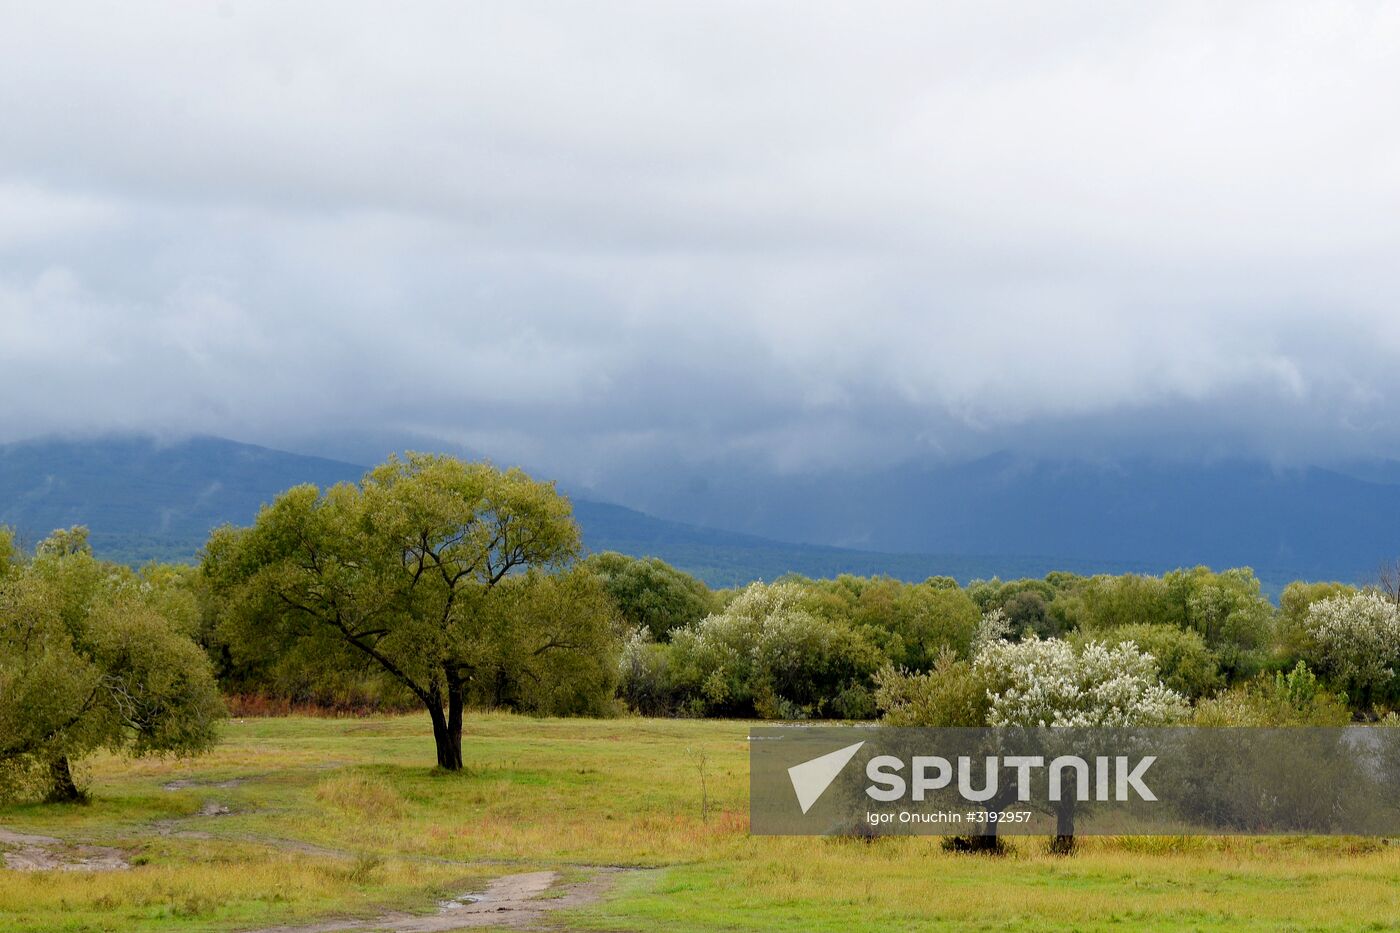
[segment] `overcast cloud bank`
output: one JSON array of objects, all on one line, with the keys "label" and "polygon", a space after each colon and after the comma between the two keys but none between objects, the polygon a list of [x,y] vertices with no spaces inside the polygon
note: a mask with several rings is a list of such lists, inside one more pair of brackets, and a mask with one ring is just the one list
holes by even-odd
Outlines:
[{"label": "overcast cloud bank", "polygon": [[1400,126],[1391,113],[1400,88],[1400,7],[1377,4],[826,4],[422,4],[400,9],[357,3],[131,4],[111,8],[0,4],[0,441],[55,431],[208,432],[277,445],[344,429],[432,437],[587,483],[612,470],[654,463],[740,461],[786,471],[963,457],[1009,448],[1032,453],[1246,455],[1297,463],[1400,454]]}]

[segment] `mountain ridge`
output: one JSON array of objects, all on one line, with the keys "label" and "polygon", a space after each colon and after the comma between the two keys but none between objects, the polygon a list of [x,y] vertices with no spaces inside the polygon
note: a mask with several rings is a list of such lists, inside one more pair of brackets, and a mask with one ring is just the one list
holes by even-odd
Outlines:
[{"label": "mountain ridge", "polygon": [[[110,435],[88,440],[49,436],[0,446],[0,524],[16,528],[30,545],[56,527],[88,525],[94,547],[100,555],[134,564],[150,560],[192,561],[212,528],[225,522],[250,523],[259,508],[288,487],[309,481],[321,487],[361,478],[366,466],[208,436],[172,441],[143,436]],[[944,573],[963,580],[992,575],[1041,575],[1064,564],[1047,557],[891,554],[798,543],[658,518],[621,505],[571,496],[586,548],[660,557],[716,586],[730,586],[795,572],[810,576],[884,573],[913,581]],[[1081,565],[1083,571],[1136,569],[1122,562],[1113,566]]]},{"label": "mountain ridge", "polygon": [[[1400,487],[1318,468],[1272,471],[1248,462],[1189,467],[1114,463],[1059,463],[1001,454],[955,466],[902,466],[833,483],[829,477],[717,477],[661,500],[660,514],[571,494],[586,548],[660,557],[716,585],[732,585],[794,572],[810,576],[882,573],[915,580],[942,573],[965,581],[976,577],[1041,576],[1052,569],[1079,572],[1158,572],[1186,565],[1253,566],[1272,591],[1294,577],[1362,579],[1377,566],[1395,537],[1388,529],[1400,512]],[[30,544],[55,527],[88,524],[99,553],[129,562],[192,559],[212,528],[225,522],[249,523],[260,506],[291,485],[359,480],[367,468],[350,462],[205,436],[170,441],[131,434],[85,439],[51,437],[0,445],[0,523],[17,527]],[[1295,544],[1300,535],[1321,534],[1325,546],[1360,529],[1359,544],[1324,558]],[[735,519],[736,528],[717,527],[714,517]]]},{"label": "mountain ridge", "polygon": [[714,471],[703,484],[679,475],[667,486],[639,482],[631,503],[646,512],[678,521],[722,525],[744,533],[770,536],[780,528],[789,539],[897,553],[1051,554],[1067,563],[1128,560],[1160,568],[1186,565],[1251,566],[1273,576],[1367,578],[1384,562],[1400,555],[1400,486],[1386,481],[1390,469],[1373,469],[1366,479],[1343,468],[1278,467],[1246,459],[1199,463],[1171,463],[1138,459],[1098,462],[1038,459],[999,453],[979,460],[943,465],[907,464],[867,473],[837,472],[776,478]]}]

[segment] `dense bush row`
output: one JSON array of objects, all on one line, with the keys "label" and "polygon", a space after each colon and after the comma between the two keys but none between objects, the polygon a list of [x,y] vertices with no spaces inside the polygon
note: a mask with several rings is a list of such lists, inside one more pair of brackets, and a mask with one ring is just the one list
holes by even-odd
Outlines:
[{"label": "dense bush row", "polygon": [[[1062,671],[1100,655],[1130,644],[1152,669],[1149,679],[1193,706],[1198,717],[1234,723],[1380,717],[1400,702],[1400,608],[1390,595],[1336,583],[1292,583],[1273,607],[1249,570],[1178,570],[1159,577],[1048,575],[1044,580],[976,581],[964,588],[945,576],[911,584],[887,578],[785,579],[719,592],[657,559],[606,553],[586,558],[569,571],[508,581],[501,600],[480,633],[467,698],[470,705],[557,715],[601,715],[624,709],[645,715],[860,719],[884,715],[933,723],[982,724],[999,720],[985,702],[994,689],[992,669],[1013,666],[1006,645],[1036,646],[1040,669]],[[234,624],[200,576],[184,568],[149,567],[140,576],[81,557],[111,579],[158,580],[171,597],[173,618],[206,650],[221,687],[243,709],[409,710],[417,698],[364,659],[317,643],[263,644],[258,625]],[[568,615],[589,634],[589,650],[537,653],[522,633],[547,629],[549,619]],[[54,564],[51,557],[25,563],[39,571]],[[23,566],[11,548],[6,566]],[[13,605],[21,588],[10,586]]]},{"label": "dense bush row", "polygon": [[[1293,583],[1285,589],[1277,609],[1267,600],[1251,570],[1193,568],[1162,575],[1084,576],[1054,572],[1042,580],[976,581],[966,587],[938,576],[919,583],[845,576],[830,581],[793,578],[711,594],[712,610],[702,618],[661,625],[632,623],[621,652],[619,695],[630,709],[647,714],[779,718],[867,718],[899,708],[903,716],[934,724],[980,725],[1023,720],[984,705],[1017,664],[1042,687],[1058,676],[1092,691],[1089,669],[1134,671],[1143,685],[1170,693],[1167,709],[1236,724],[1378,717],[1400,701],[1400,606],[1390,595],[1336,583]],[[1060,714],[1073,717],[1075,703],[1065,693]],[[1140,708],[1147,702],[1145,693],[1132,700]]]}]

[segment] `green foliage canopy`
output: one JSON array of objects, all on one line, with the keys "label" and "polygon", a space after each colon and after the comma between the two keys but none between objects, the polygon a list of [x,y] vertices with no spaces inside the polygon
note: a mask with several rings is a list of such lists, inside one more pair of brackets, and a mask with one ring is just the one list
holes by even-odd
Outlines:
[{"label": "green foliage canopy", "polygon": [[0,582],[0,771],[13,791],[37,774],[50,776],[50,796],[59,799],[76,797],[69,762],[100,748],[138,755],[199,752],[215,742],[217,722],[224,714],[210,662],[194,640],[199,610],[180,570],[152,567],[139,573],[94,559],[82,528],[56,532],[39,545],[33,560],[9,571]]},{"label": "green foliage canopy", "polygon": [[644,628],[657,641],[665,641],[673,630],[698,622],[717,607],[715,599],[704,583],[654,557],[636,558],[613,552],[590,555],[583,564],[601,579],[604,588],[616,605],[627,628]]},{"label": "green foliage canopy", "polygon": [[980,618],[977,606],[955,583],[950,587],[946,578],[933,578],[921,584],[910,584],[888,577],[867,578],[843,575],[835,579],[810,581],[794,577],[791,582],[803,588],[801,602],[804,608],[831,621],[852,626],[881,648],[895,665],[915,670],[928,670],[945,648],[960,654],[967,655]]},{"label": "green foliage canopy", "polygon": [[876,646],[850,625],[818,615],[803,605],[804,587],[790,581],[768,585],[759,583],[750,585],[721,613],[709,616],[696,625],[673,633],[671,646],[675,683],[697,712],[790,719],[826,716],[861,718],[874,712],[866,683],[885,658]]},{"label": "green foliage canopy", "polygon": [[[218,529],[207,546],[202,568],[219,612],[218,627],[236,656],[268,656],[300,643],[334,666],[372,662],[414,695],[432,718],[439,766],[460,770],[462,712],[469,695],[489,689],[484,683],[512,666],[502,645],[500,604],[541,578],[512,579],[528,570],[554,570],[572,560],[580,546],[569,502],[549,483],[536,482],[517,468],[506,471],[445,456],[410,453],[371,470],[359,485],[341,483],[323,492],[309,485],[292,488],[263,510],[249,529]],[[542,640],[513,635],[538,656],[553,650],[599,650],[587,632],[551,630]],[[541,621],[536,615],[518,620],[527,628]]]},{"label": "green foliage canopy", "polygon": [[[1125,625],[1095,636],[1109,643],[1131,642],[1155,658],[1164,685],[1193,700],[1212,694],[1225,685],[1216,656],[1206,644],[1202,635],[1195,631],[1162,624]],[[1081,635],[1074,640],[1082,645],[1086,637]]]}]

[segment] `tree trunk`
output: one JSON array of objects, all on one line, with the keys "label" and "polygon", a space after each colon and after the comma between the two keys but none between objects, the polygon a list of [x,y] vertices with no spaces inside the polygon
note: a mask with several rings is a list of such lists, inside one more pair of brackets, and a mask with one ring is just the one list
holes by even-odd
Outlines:
[{"label": "tree trunk", "polygon": [[1001,841],[997,833],[996,823],[987,823],[983,833],[970,837],[968,847],[969,852],[984,854],[999,854],[1002,849]]},{"label": "tree trunk", "polygon": [[953,851],[994,855],[1001,855],[1005,850],[998,833],[998,824],[990,818],[992,814],[1000,814],[1012,801],[1014,790],[1003,788],[990,800],[983,805],[989,816],[988,821],[982,825],[980,834],[969,836],[952,837],[945,846]]},{"label": "tree trunk", "polygon": [[[970,851],[988,854],[999,854],[1002,850],[1002,844],[998,834],[998,824],[990,819],[983,827],[983,833],[973,837]],[[987,809],[990,815],[1000,814],[1009,801],[1001,799],[1003,795],[999,794],[988,803]]]},{"label": "tree trunk", "polygon": [[462,733],[463,719],[464,685],[460,680],[455,680],[449,684],[448,698],[449,704],[447,727],[452,759],[455,763],[449,770],[459,770],[463,767],[462,756]]},{"label": "tree trunk", "polygon": [[50,787],[46,800],[51,803],[72,802],[80,802],[86,799],[84,794],[79,790],[74,781],[72,774],[69,759],[65,756],[61,756],[50,763]]},{"label": "tree trunk", "polygon": [[1072,853],[1075,847],[1074,824],[1076,805],[1076,799],[1072,796],[1060,801],[1056,809],[1057,823],[1057,833],[1050,847],[1050,851],[1055,854],[1067,855]]},{"label": "tree trunk", "polygon": [[429,712],[432,719],[438,766],[448,771],[458,771],[462,770],[461,745],[461,723],[459,710],[456,719],[456,730],[454,734],[448,718],[439,706],[430,706]]}]

